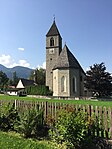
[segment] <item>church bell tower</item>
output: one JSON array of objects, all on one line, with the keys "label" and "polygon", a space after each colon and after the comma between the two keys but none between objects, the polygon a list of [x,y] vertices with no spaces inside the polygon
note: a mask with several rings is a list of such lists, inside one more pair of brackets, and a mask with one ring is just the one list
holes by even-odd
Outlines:
[{"label": "church bell tower", "polygon": [[56,25],[55,20],[54,20],[52,25],[47,34],[46,35],[46,87],[47,85],[52,92],[53,90],[53,69],[61,52],[62,50],[62,39],[60,34]]}]

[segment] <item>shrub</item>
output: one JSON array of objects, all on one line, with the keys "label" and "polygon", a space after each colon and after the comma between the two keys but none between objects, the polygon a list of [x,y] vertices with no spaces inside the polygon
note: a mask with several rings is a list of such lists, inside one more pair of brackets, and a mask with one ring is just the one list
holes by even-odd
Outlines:
[{"label": "shrub", "polygon": [[17,121],[19,120],[19,116],[17,111],[14,106],[14,104],[11,105],[9,102],[8,104],[6,104],[0,108],[0,130],[5,131],[14,130],[14,126]]},{"label": "shrub", "polygon": [[30,109],[25,112],[21,113],[20,116],[20,122],[19,120],[17,126],[16,124],[16,129],[19,133],[23,134],[25,138],[32,137],[32,136],[35,137],[40,137],[45,135],[45,126],[43,114],[43,110],[38,109],[40,108],[34,109],[35,108],[31,109]]},{"label": "shrub", "polygon": [[49,89],[49,88],[43,85],[38,85],[34,86],[28,86],[26,89],[27,94],[32,95],[43,95],[48,96],[52,95],[52,93]]},{"label": "shrub", "polygon": [[88,117],[87,113],[82,112],[84,111],[74,112],[70,112],[63,110],[62,109],[59,113],[59,115],[54,127],[50,129],[49,133],[52,139],[58,143],[62,143],[60,144],[67,143],[65,144],[69,147],[67,148],[77,148],[77,149],[81,148],[82,144],[83,146],[85,142],[85,139],[91,142],[91,139],[87,134],[89,128],[90,122],[90,118],[88,123]]}]

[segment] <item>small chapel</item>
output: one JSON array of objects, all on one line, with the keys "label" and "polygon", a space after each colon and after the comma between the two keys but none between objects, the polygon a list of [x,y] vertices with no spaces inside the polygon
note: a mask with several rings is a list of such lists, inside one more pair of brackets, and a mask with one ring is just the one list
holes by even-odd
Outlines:
[{"label": "small chapel", "polygon": [[62,49],[62,38],[56,24],[55,20],[54,19],[53,23],[50,28],[46,35],[46,84],[53,93],[53,96],[56,97],[63,97],[67,98],[76,97],[80,97],[85,96],[84,87],[84,83],[85,73],[78,61],[75,57],[70,51],[66,43]]}]

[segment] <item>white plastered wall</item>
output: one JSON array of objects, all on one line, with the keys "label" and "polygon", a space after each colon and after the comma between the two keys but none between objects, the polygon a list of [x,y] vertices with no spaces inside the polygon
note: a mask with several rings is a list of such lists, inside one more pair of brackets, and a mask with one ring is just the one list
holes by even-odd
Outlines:
[{"label": "white plastered wall", "polygon": [[17,88],[25,88],[23,85],[22,81],[20,79],[16,87]]},{"label": "white plastered wall", "polygon": [[[53,70],[53,96],[62,97],[69,97],[70,95],[70,89],[69,74],[69,70],[65,69],[66,70],[62,70],[56,69],[57,70]],[[61,91],[61,79],[63,76],[67,79],[65,79],[66,81],[66,85],[65,86],[66,88],[64,92]]]}]

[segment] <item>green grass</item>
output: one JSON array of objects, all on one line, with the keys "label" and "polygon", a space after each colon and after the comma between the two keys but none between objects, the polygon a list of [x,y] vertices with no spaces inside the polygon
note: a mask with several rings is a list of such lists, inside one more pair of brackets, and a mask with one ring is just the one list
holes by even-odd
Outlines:
[{"label": "green grass", "polygon": [[25,139],[20,136],[20,135],[13,132],[14,133],[10,133],[2,132],[0,130],[0,149],[53,149],[53,147],[47,142],[49,141],[41,141],[30,139]]},{"label": "green grass", "polygon": [[109,107],[111,107],[112,109],[112,101],[101,101],[87,100],[68,100],[54,99],[42,99],[31,97],[24,97],[12,96],[4,95],[0,95],[0,101],[1,99],[4,100],[16,100],[14,99],[18,100],[22,100],[37,101],[41,101],[39,102],[45,101],[52,102],[61,103],[70,104],[87,105],[100,106],[104,107],[104,106],[108,108]]},{"label": "green grass", "polygon": [[0,100],[5,100],[3,99],[8,100],[16,100],[14,99],[23,100],[35,100],[36,102],[36,99],[35,98],[27,97],[28,96],[24,97],[14,96],[5,95],[1,94],[0,96]]}]

